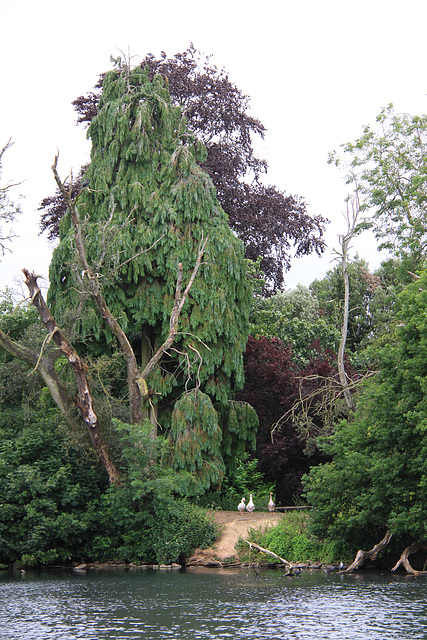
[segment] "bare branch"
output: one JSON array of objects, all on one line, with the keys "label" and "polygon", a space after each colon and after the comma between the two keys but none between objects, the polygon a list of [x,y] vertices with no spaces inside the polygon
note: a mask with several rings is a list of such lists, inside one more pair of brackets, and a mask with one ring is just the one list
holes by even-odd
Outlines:
[{"label": "bare branch", "polygon": [[[282,415],[277,422],[272,425],[271,434],[271,438],[273,443],[275,432],[280,430],[283,424],[289,419],[298,424],[297,429],[306,437],[313,425],[312,417],[321,417],[323,424],[323,429],[317,429],[316,435],[323,433],[332,425],[334,412],[337,402],[343,394],[344,390],[339,380],[333,376],[324,376],[313,374],[312,375],[300,376],[296,378],[299,382],[298,392],[299,398],[292,406],[289,410]],[[347,380],[347,388],[350,392],[355,389],[367,379],[377,374],[377,371],[367,371],[356,380]],[[304,392],[304,388],[307,383],[318,383],[315,389],[307,393]],[[303,424],[309,425],[304,429]]]},{"label": "bare branch", "polygon": [[264,553],[272,556],[279,560],[281,563],[288,567],[291,567],[291,563],[290,563],[273,552],[267,549],[263,548],[257,544],[249,541],[245,539],[242,540],[247,543],[251,549],[253,547],[260,551]]},{"label": "bare branch", "polygon": [[359,550],[356,555],[356,557],[352,564],[343,572],[346,573],[350,573],[359,568],[363,565],[366,560],[376,560],[379,554],[389,543],[393,535],[388,531],[387,531],[383,539],[370,550],[368,551]]},{"label": "bare branch", "polygon": [[[22,183],[9,183],[5,185],[0,185],[0,220],[8,225],[15,220],[16,216],[20,213],[20,205],[16,202],[12,202],[9,198],[9,191]],[[10,251],[10,248],[6,245],[17,235],[9,228],[3,232],[0,227],[0,252],[3,256],[6,251]],[[0,152],[0,178],[2,173],[2,161],[4,153],[14,144],[10,138]]]},{"label": "bare branch", "polygon": [[27,364],[33,368],[37,367],[37,371],[44,381],[48,388],[56,404],[73,430],[77,431],[79,428],[76,421],[75,410],[75,405],[64,386],[56,371],[54,358],[44,356],[43,358],[35,351],[12,340],[0,330],[0,347],[4,349],[9,354]]}]

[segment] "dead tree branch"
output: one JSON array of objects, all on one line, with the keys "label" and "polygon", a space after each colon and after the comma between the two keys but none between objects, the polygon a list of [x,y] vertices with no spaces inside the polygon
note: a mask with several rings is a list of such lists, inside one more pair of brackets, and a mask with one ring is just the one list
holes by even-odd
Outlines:
[{"label": "dead tree branch", "polygon": [[[333,423],[334,413],[337,401],[343,396],[344,390],[340,381],[335,376],[323,376],[316,374],[311,375],[297,377],[298,381],[298,399],[287,412],[286,411],[272,427],[271,432],[271,437],[273,442],[275,432],[279,430],[285,422],[290,419],[299,426],[296,426],[303,436],[307,436],[313,424],[313,418],[320,417],[324,426],[315,435],[319,435],[327,430]],[[357,380],[350,380],[347,384],[347,389],[351,391],[355,389],[367,379],[378,373],[377,371],[369,371],[360,375]],[[310,385],[315,384],[316,388],[310,391],[305,391],[306,384]]]},{"label": "dead tree branch", "polygon": [[340,259],[344,283],[344,310],[341,331],[341,337],[338,352],[338,369],[340,381],[343,389],[343,394],[347,405],[350,409],[354,409],[354,403],[348,387],[348,379],[345,372],[344,361],[344,354],[348,330],[349,308],[349,286],[348,267],[350,244],[354,237],[358,234],[357,221],[360,210],[358,191],[356,187],[355,196],[351,199],[347,200],[346,218],[347,224],[347,232],[339,236],[341,251],[335,252]]},{"label": "dead tree branch", "polygon": [[394,573],[402,564],[408,573],[418,576],[421,575],[427,575],[426,569],[421,571],[413,569],[413,568],[409,561],[409,556],[418,551],[427,551],[427,543],[423,542],[415,542],[407,548],[405,548],[395,566],[391,569]]},{"label": "dead tree branch", "polygon": [[79,431],[79,426],[76,417],[76,405],[70,397],[62,381],[55,370],[55,358],[49,355],[41,357],[39,353],[12,340],[3,332],[0,329],[0,347],[12,356],[29,365],[33,371],[37,368],[37,372],[41,376],[48,388],[55,402],[70,426],[75,431]]},{"label": "dead tree branch", "polygon": [[46,304],[37,283],[38,276],[23,268],[26,281],[30,294],[32,303],[37,310],[43,323],[47,329],[52,339],[70,363],[73,369],[78,388],[78,395],[75,399],[76,405],[79,409],[93,445],[100,457],[108,473],[111,482],[119,483],[120,479],[119,473],[106,445],[93,404],[93,400],[88,379],[86,373],[86,368],[83,362],[57,325]]},{"label": "dead tree branch", "polygon": [[387,531],[383,539],[370,550],[368,551],[359,550],[356,555],[355,559],[351,565],[343,573],[350,573],[358,569],[363,565],[366,560],[370,560],[372,561],[376,560],[379,554],[388,544],[392,538],[392,534],[388,531]]},{"label": "dead tree branch", "polygon": [[250,548],[255,548],[260,551],[277,559],[283,564],[290,568],[291,567],[291,563],[290,563],[273,552],[268,550],[268,549],[263,548],[255,543],[249,541],[245,539],[242,540],[248,544]]}]

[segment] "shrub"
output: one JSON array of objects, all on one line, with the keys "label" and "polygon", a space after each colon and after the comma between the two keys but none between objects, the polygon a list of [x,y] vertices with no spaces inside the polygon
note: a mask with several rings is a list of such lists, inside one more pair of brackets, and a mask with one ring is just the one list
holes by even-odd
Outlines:
[{"label": "shrub", "polygon": [[[248,536],[248,540],[255,543],[285,559],[289,562],[332,562],[338,559],[338,550],[332,543],[328,544],[310,535],[307,529],[307,514],[296,511],[286,513],[276,526],[263,529],[251,529]],[[274,562],[273,557],[253,549],[249,551],[248,547],[242,540],[239,544],[240,555],[245,561]]]}]

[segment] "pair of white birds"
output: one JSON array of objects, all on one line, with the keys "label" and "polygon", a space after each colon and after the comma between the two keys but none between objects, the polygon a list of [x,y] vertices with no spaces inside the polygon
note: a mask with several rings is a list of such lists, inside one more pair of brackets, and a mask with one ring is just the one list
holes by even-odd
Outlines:
[{"label": "pair of white birds", "polygon": [[[240,511],[242,514],[245,510],[245,508],[248,512],[252,512],[254,510],[255,506],[252,498],[252,494],[250,494],[250,498],[248,503],[246,506],[244,496],[238,506],[239,513]],[[272,499],[272,493],[270,493],[270,499],[268,505],[268,510],[273,513],[275,509],[275,505]]]},{"label": "pair of white birds", "polygon": [[251,512],[254,510],[255,506],[252,498],[252,494],[250,494],[250,498],[248,503],[246,506],[245,502],[245,498],[243,497],[241,501],[238,505],[238,509],[240,513],[244,513],[245,509],[249,512]]}]

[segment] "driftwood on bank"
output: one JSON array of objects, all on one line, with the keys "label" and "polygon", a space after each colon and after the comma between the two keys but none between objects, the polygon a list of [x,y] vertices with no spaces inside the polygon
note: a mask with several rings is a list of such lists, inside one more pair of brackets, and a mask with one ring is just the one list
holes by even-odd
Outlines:
[{"label": "driftwood on bank", "polygon": [[379,554],[388,544],[392,538],[392,534],[388,531],[387,531],[383,539],[370,550],[368,551],[359,550],[356,555],[356,557],[352,564],[345,570],[345,573],[350,573],[355,570],[359,569],[363,565],[366,560],[376,560]]},{"label": "driftwood on bank", "polygon": [[273,552],[261,547],[255,543],[249,541],[245,539],[242,540],[247,543],[251,549],[253,547],[266,554],[270,555],[275,558],[279,560],[281,563],[290,568],[291,567],[291,563],[290,563]]},{"label": "driftwood on bank", "polygon": [[407,572],[413,575],[427,575],[427,571],[423,569],[421,571],[413,569],[409,561],[409,556],[418,551],[427,551],[427,543],[419,542],[415,542],[404,550],[395,566],[391,569],[394,573],[402,564],[404,566]]}]

